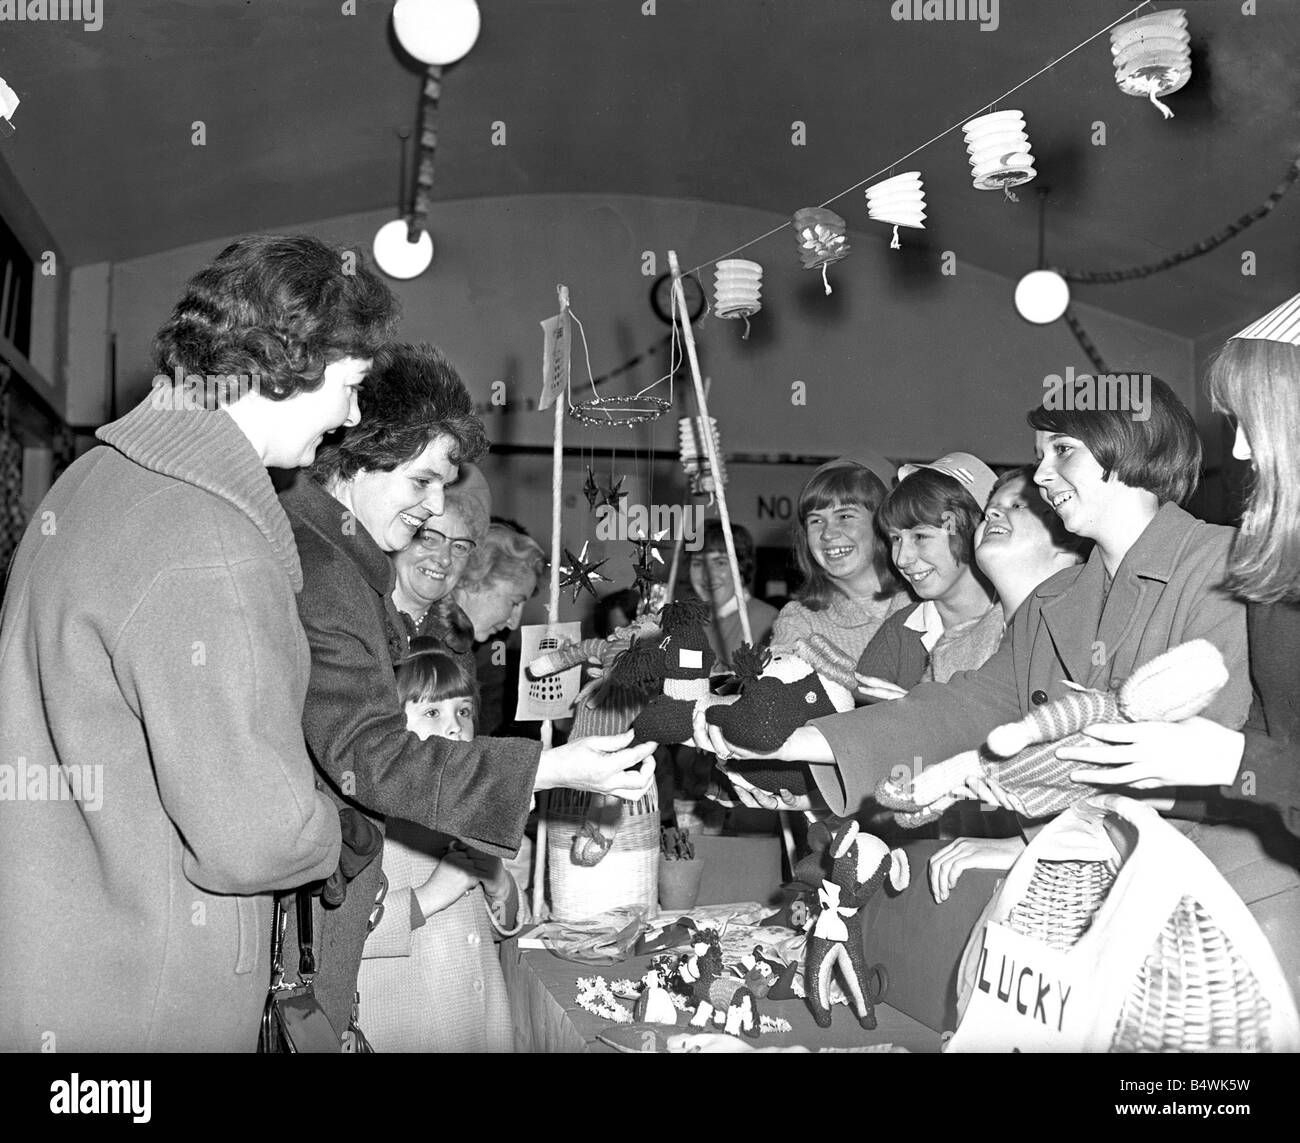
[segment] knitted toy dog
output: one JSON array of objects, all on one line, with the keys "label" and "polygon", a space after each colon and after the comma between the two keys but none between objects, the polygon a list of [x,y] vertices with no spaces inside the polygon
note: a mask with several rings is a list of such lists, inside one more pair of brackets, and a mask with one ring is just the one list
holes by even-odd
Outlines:
[{"label": "knitted toy dog", "polygon": [[[743,686],[742,698],[729,705],[710,706],[704,714],[707,721],[719,727],[730,744],[759,753],[776,751],[793,731],[812,719],[854,708],[852,693],[838,683],[816,671],[809,663],[789,653],[757,652],[746,643],[736,651],[732,661]],[[755,786],[768,791],[784,790],[803,795],[808,789],[805,765],[764,760],[728,763]]]},{"label": "knitted toy dog", "polygon": [[819,894],[822,907],[814,923],[807,943],[805,982],[808,1005],[819,1027],[829,1027],[832,1019],[829,995],[832,970],[838,965],[861,1026],[869,1031],[877,1026],[874,1005],[882,993],[872,993],[870,979],[884,974],[878,965],[869,970],[865,963],[861,911],[887,878],[896,889],[905,889],[910,875],[905,853],[900,849],[891,850],[876,836],[860,834],[856,821],[848,820],[835,832],[831,848],[833,860],[831,878],[823,880]]},{"label": "knitted toy dog", "polygon": [[620,657],[614,667],[614,676],[632,685],[642,685],[651,680],[657,681],[661,691],[650,699],[632,724],[634,743],[652,741],[662,744],[688,744],[693,740],[695,707],[698,702],[709,697],[709,676],[716,657],[708,641],[707,628],[710,612],[708,604],[698,599],[688,599],[665,605],[659,622],[663,637],[657,645],[648,648],[644,640]]},{"label": "knitted toy dog", "polygon": [[925,769],[909,783],[885,779],[876,788],[876,799],[898,812],[895,820],[908,829],[936,820],[948,806],[965,797],[964,783],[975,774],[990,777],[1019,798],[1031,819],[1056,814],[1095,791],[1068,778],[1079,763],[1058,759],[1055,752],[1062,746],[1089,745],[1096,741],[1080,733],[1084,727],[1100,723],[1183,720],[1202,711],[1229,680],[1220,650],[1206,640],[1193,640],[1164,652],[1138,669],[1114,693],[1075,688],[1073,693],[1034,709],[1022,720],[1000,726],[989,734],[985,749],[978,758],[968,753]]}]

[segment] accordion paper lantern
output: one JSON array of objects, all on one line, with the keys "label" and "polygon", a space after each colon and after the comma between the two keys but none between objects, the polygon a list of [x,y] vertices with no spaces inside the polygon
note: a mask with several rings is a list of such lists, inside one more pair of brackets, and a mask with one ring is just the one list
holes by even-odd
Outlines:
[{"label": "accordion paper lantern", "polygon": [[984,190],[1002,190],[1012,199],[1011,188],[1025,183],[1036,177],[1031,149],[1026,132],[1023,114],[1017,110],[1009,110],[978,117],[965,124],[964,131],[975,189]]},{"label": "accordion paper lantern", "polygon": [[919,172],[904,173],[867,188],[865,193],[868,206],[869,216],[872,220],[894,225],[891,249],[900,249],[898,227],[924,228],[925,202],[923,183]]},{"label": "accordion paper lantern", "polygon": [[710,466],[709,457],[703,434],[703,417],[688,418],[679,418],[679,451],[681,464],[688,478],[690,491],[694,495],[708,494],[711,499],[726,481],[726,476],[716,419],[708,418],[709,430],[712,435],[719,468],[716,477]]},{"label": "accordion paper lantern", "polygon": [[792,216],[795,235],[804,269],[821,269],[826,293],[832,292],[826,273],[827,266],[845,257],[851,249],[846,237],[846,222],[838,214],[825,208],[801,208]]},{"label": "accordion paper lantern", "polygon": [[744,318],[746,322],[746,338],[749,332],[748,318],[760,310],[762,304],[760,299],[763,269],[759,263],[741,259],[729,259],[717,262],[714,278],[715,282],[714,313],[716,317],[726,319]]},{"label": "accordion paper lantern", "polygon": [[1177,91],[1186,85],[1191,75],[1190,37],[1184,9],[1172,9],[1146,15],[1119,25],[1111,33],[1111,47],[1118,86],[1125,94],[1149,98],[1167,119],[1174,114],[1158,97]]}]

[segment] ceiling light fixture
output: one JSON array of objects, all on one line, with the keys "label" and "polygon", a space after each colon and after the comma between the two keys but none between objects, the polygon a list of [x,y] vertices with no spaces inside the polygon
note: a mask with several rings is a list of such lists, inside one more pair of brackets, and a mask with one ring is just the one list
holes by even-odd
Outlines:
[{"label": "ceiling light fixture", "polygon": [[1070,289],[1064,278],[1058,272],[1046,268],[1045,247],[1045,223],[1047,196],[1050,188],[1040,186],[1038,190],[1039,202],[1039,235],[1038,268],[1022,277],[1016,287],[1014,298],[1016,310],[1024,320],[1041,325],[1049,324],[1062,318],[1070,303]]}]

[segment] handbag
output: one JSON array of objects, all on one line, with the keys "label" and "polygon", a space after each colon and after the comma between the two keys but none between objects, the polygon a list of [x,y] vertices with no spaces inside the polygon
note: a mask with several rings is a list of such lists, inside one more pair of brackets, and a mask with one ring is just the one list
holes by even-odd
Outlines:
[{"label": "handbag", "polygon": [[296,891],[296,908],[300,949],[299,980],[296,984],[284,981],[283,954],[284,936],[287,919],[279,894],[274,899],[272,934],[272,961],[271,982],[263,1013],[257,1051],[261,1053],[341,1053],[341,1041],[314,994],[313,983],[316,967],[313,942],[312,901],[308,888],[304,887]]},{"label": "handbag", "polygon": [[1118,795],[1098,795],[1080,802],[1048,823],[1016,861],[968,942],[958,978],[965,1009],[948,1051],[1130,1052],[1173,1051],[1296,1051],[1300,1046],[1300,1019],[1277,958],[1252,914],[1210,861],[1150,806]]}]

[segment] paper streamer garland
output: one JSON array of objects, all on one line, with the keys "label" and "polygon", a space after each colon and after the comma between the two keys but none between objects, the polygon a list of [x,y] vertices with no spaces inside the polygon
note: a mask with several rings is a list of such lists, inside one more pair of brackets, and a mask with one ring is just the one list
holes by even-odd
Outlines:
[{"label": "paper streamer garland", "polygon": [[899,175],[867,188],[865,193],[869,215],[872,220],[894,225],[890,249],[900,249],[898,227],[924,228],[925,202],[923,183],[919,172],[914,171]]},{"label": "paper streamer garland", "polygon": [[824,208],[801,208],[793,216],[794,231],[804,269],[821,269],[826,295],[831,294],[832,290],[825,271],[829,265],[845,257],[851,249],[846,237],[846,224],[844,219],[834,212]]},{"label": "paper streamer garland", "polygon": [[978,117],[965,124],[964,131],[975,188],[981,190],[1003,190],[1010,201],[1018,201],[1010,189],[1028,182],[1036,176],[1030,144],[1026,133],[1024,116],[1019,110],[1008,110]]},{"label": "paper streamer garland", "polygon": [[724,319],[744,318],[745,322],[745,339],[749,337],[749,317],[758,312],[762,305],[760,298],[763,270],[759,263],[742,259],[728,259],[717,263],[714,276],[715,284],[714,316]]},{"label": "paper streamer garland", "polygon": [[1122,24],[1111,32],[1111,43],[1117,83],[1121,91],[1129,95],[1148,98],[1167,120],[1175,114],[1158,97],[1177,91],[1186,85],[1191,76],[1190,36],[1184,9],[1174,9],[1152,13]]}]

